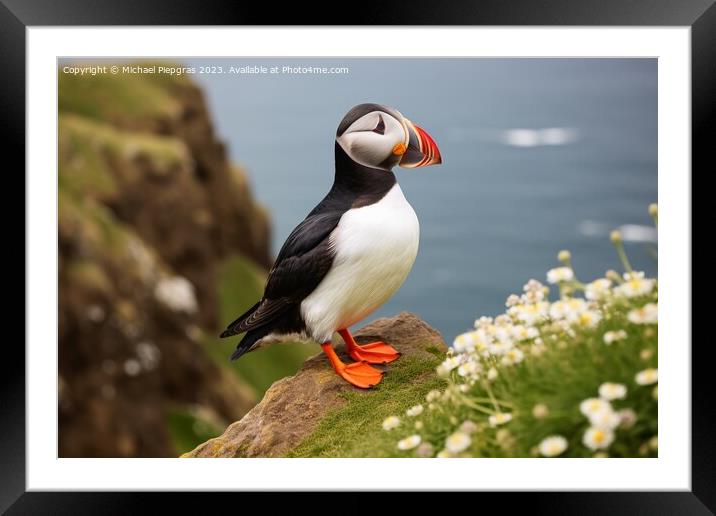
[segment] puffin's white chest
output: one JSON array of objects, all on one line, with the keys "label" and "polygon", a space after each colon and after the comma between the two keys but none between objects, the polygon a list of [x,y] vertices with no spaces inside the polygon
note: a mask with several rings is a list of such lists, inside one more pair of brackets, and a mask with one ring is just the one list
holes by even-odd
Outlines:
[{"label": "puffin's white chest", "polygon": [[330,238],[335,254],[332,268],[314,292],[302,302],[301,312],[310,334],[319,342],[329,340],[334,331],[347,327],[361,320],[379,307],[393,295],[403,283],[411,269],[417,254],[419,239],[419,223],[414,211],[404,196],[397,183],[378,203],[346,211]]}]

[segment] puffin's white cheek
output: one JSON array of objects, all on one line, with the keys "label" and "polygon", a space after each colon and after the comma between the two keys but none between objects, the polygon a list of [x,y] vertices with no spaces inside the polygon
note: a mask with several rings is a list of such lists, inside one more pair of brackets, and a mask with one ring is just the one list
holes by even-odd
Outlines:
[{"label": "puffin's white cheek", "polygon": [[349,155],[353,160],[366,166],[375,167],[382,163],[388,158],[392,151],[392,146],[385,136],[369,132],[362,132],[353,134],[345,135],[344,148]]}]

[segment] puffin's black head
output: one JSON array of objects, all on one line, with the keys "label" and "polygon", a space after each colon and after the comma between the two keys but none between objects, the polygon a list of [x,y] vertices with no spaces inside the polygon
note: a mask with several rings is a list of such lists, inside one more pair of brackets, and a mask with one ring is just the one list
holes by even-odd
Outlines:
[{"label": "puffin's black head", "polygon": [[368,167],[389,170],[397,165],[407,168],[413,168],[442,163],[441,156],[438,148],[433,139],[422,129],[403,116],[400,112],[392,108],[377,104],[368,103],[355,106],[345,115],[337,130],[336,141],[349,157],[354,161]]}]

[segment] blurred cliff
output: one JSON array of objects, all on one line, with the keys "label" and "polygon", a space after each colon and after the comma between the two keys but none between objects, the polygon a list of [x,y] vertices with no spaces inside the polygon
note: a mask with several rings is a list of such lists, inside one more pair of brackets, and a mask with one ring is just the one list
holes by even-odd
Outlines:
[{"label": "blurred cliff", "polygon": [[201,90],[189,78],[158,75],[120,75],[73,76],[59,72],[58,183],[59,313],[59,455],[109,457],[174,456],[219,433],[229,423],[245,414],[274,379],[293,373],[313,350],[310,346],[276,347],[232,366],[227,359],[236,342],[216,340],[217,330],[259,298],[269,263],[269,219],[264,208],[254,200],[244,171],[228,161],[224,144],[216,137]]}]

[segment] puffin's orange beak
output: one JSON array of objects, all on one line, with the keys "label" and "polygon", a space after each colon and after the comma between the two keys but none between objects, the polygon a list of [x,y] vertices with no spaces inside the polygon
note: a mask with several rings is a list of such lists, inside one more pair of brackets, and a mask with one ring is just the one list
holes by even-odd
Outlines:
[{"label": "puffin's orange beak", "polygon": [[436,143],[428,133],[418,126],[414,124],[408,119],[404,119],[404,123],[409,137],[407,146],[398,165],[404,168],[415,168],[442,163],[441,155]]}]

